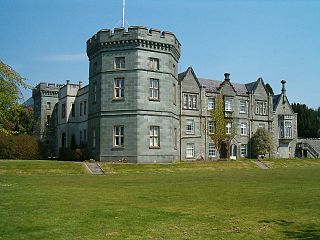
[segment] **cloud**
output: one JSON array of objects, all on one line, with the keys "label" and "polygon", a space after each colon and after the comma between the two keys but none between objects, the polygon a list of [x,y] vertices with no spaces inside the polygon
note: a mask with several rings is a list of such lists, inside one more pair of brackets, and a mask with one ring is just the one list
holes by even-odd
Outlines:
[{"label": "cloud", "polygon": [[63,54],[51,55],[39,57],[36,58],[36,60],[44,61],[57,62],[72,62],[87,61],[87,55],[84,53],[79,53],[75,54]]}]

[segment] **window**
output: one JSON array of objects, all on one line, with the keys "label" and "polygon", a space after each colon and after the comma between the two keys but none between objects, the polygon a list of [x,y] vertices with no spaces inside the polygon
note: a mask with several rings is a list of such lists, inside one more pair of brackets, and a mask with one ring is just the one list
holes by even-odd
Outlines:
[{"label": "window", "polygon": [[215,108],[215,99],[213,97],[209,97],[208,100],[208,110],[211,110]]},{"label": "window", "polygon": [[50,117],[52,116],[48,115],[47,114],[46,122],[46,126],[49,126],[50,122]]},{"label": "window", "polygon": [[47,110],[51,110],[51,102],[47,102]]},{"label": "window", "polygon": [[122,99],[124,96],[124,79],[122,78],[116,78],[114,81],[114,98],[117,99]]},{"label": "window", "polygon": [[87,101],[84,101],[84,115],[86,115],[87,109]]},{"label": "window", "polygon": [[248,129],[248,124],[244,122],[242,122],[240,126],[241,134],[242,135],[247,135],[248,134],[248,130],[247,127]]},{"label": "window", "polygon": [[159,70],[159,59],[157,58],[150,58],[150,69],[153,70]]},{"label": "window", "polygon": [[93,74],[96,74],[98,71],[97,62],[94,62],[93,65]]},{"label": "window", "polygon": [[194,120],[190,119],[187,119],[186,122],[186,134],[194,134]]},{"label": "window", "polygon": [[247,101],[245,100],[240,100],[240,111],[238,112],[243,113],[247,113]]},{"label": "window", "polygon": [[116,69],[124,69],[125,67],[125,57],[117,57],[115,58],[114,67]]},{"label": "window", "polygon": [[267,102],[263,101],[256,101],[256,115],[267,115]]},{"label": "window", "polygon": [[96,103],[97,101],[97,84],[95,81],[93,84],[93,103]]},{"label": "window", "polygon": [[82,131],[80,129],[80,142],[79,140],[80,144],[83,142],[82,134]]},{"label": "window", "polygon": [[61,110],[61,114],[62,118],[65,118],[66,114],[66,104],[64,103],[63,102]]},{"label": "window", "polygon": [[174,128],[173,131],[173,143],[174,149],[177,149],[177,128]]},{"label": "window", "polygon": [[150,148],[156,148],[160,147],[160,141],[159,126],[150,126]]},{"label": "window", "polygon": [[214,121],[208,121],[208,133],[210,134],[214,134],[215,132],[215,125]]},{"label": "window", "polygon": [[177,84],[173,83],[173,104],[176,105],[176,85]]},{"label": "window", "polygon": [[124,147],[124,126],[114,126],[114,147]]},{"label": "window", "polygon": [[195,154],[195,148],[193,143],[187,143],[186,146],[186,158],[194,158]]},{"label": "window", "polygon": [[96,146],[96,129],[94,128],[92,128],[92,148],[95,148]]},{"label": "window", "polygon": [[188,109],[192,110],[190,109],[196,110],[197,108],[197,95],[191,94],[185,94],[187,93],[183,94],[183,99],[184,103],[183,107],[184,109]]},{"label": "window", "polygon": [[83,131],[83,141],[86,142],[87,140],[87,133],[85,128]]},{"label": "window", "polygon": [[150,79],[149,84],[149,99],[154,100],[158,100],[159,98],[159,80],[157,79],[152,79],[154,78]]},{"label": "window", "polygon": [[292,121],[285,121],[280,123],[280,134],[281,138],[290,138],[288,139],[292,138]]},{"label": "window", "polygon": [[83,107],[83,103],[81,101],[80,106],[80,113],[79,113],[81,117],[82,115]]},{"label": "window", "polygon": [[71,116],[74,117],[75,117],[75,105],[73,102],[71,105]]},{"label": "window", "polygon": [[230,97],[226,97],[225,100],[225,111],[230,111],[228,112],[232,111],[232,103],[233,99]]},{"label": "window", "polygon": [[209,153],[209,157],[216,157],[216,148],[214,144],[213,143],[209,143],[209,148],[208,146]]},{"label": "window", "polygon": [[241,152],[241,157],[247,157],[247,144],[241,144],[240,150]]},{"label": "window", "polygon": [[63,132],[61,136],[61,146],[63,149],[66,145],[66,134]]},{"label": "window", "polygon": [[227,123],[226,128],[226,134],[231,134],[232,130],[232,123],[228,122],[230,123]]}]

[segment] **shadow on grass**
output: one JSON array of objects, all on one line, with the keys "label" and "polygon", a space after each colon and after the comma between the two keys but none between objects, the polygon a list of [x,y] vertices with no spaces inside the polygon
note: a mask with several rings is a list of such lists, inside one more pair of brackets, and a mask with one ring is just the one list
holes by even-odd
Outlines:
[{"label": "shadow on grass", "polygon": [[306,224],[300,225],[296,223],[291,221],[281,220],[262,220],[258,223],[271,224],[277,225],[283,228],[284,229],[280,231],[284,234],[285,234],[288,239],[311,240],[319,240],[320,238],[320,227],[315,225],[310,224]]}]

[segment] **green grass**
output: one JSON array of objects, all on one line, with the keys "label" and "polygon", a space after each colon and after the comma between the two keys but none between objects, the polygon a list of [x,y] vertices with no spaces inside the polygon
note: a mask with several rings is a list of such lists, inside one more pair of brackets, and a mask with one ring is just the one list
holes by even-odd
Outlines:
[{"label": "green grass", "polygon": [[108,173],[103,176],[89,175],[79,163],[72,163],[49,161],[0,161],[0,239],[151,239],[286,239],[320,239],[320,161],[308,160],[266,160],[267,164],[273,168],[266,170],[261,170],[251,160],[218,162],[203,162],[153,165],[155,164],[101,164]]}]

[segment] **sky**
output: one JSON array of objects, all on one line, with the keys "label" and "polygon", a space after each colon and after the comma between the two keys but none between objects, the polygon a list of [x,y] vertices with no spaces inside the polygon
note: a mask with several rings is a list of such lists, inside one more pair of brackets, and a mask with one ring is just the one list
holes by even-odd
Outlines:
[{"label": "sky", "polygon": [[[182,46],[179,68],[180,73],[191,65],[197,77],[222,80],[225,72],[230,72],[231,82],[244,83],[252,82],[262,77],[265,83],[269,83],[276,94],[281,92],[281,80],[285,78],[289,101],[307,104],[309,107],[316,108],[320,106],[320,0],[218,0],[126,0],[126,26],[143,26],[173,32],[179,40]],[[75,83],[81,80],[86,84],[88,83],[88,59],[86,55],[86,41],[100,29],[110,29],[121,26],[122,10],[122,0],[0,0],[0,59],[28,79],[27,83],[33,87],[40,82],[64,83],[68,79]],[[31,96],[31,90],[23,90],[26,99]]]}]

